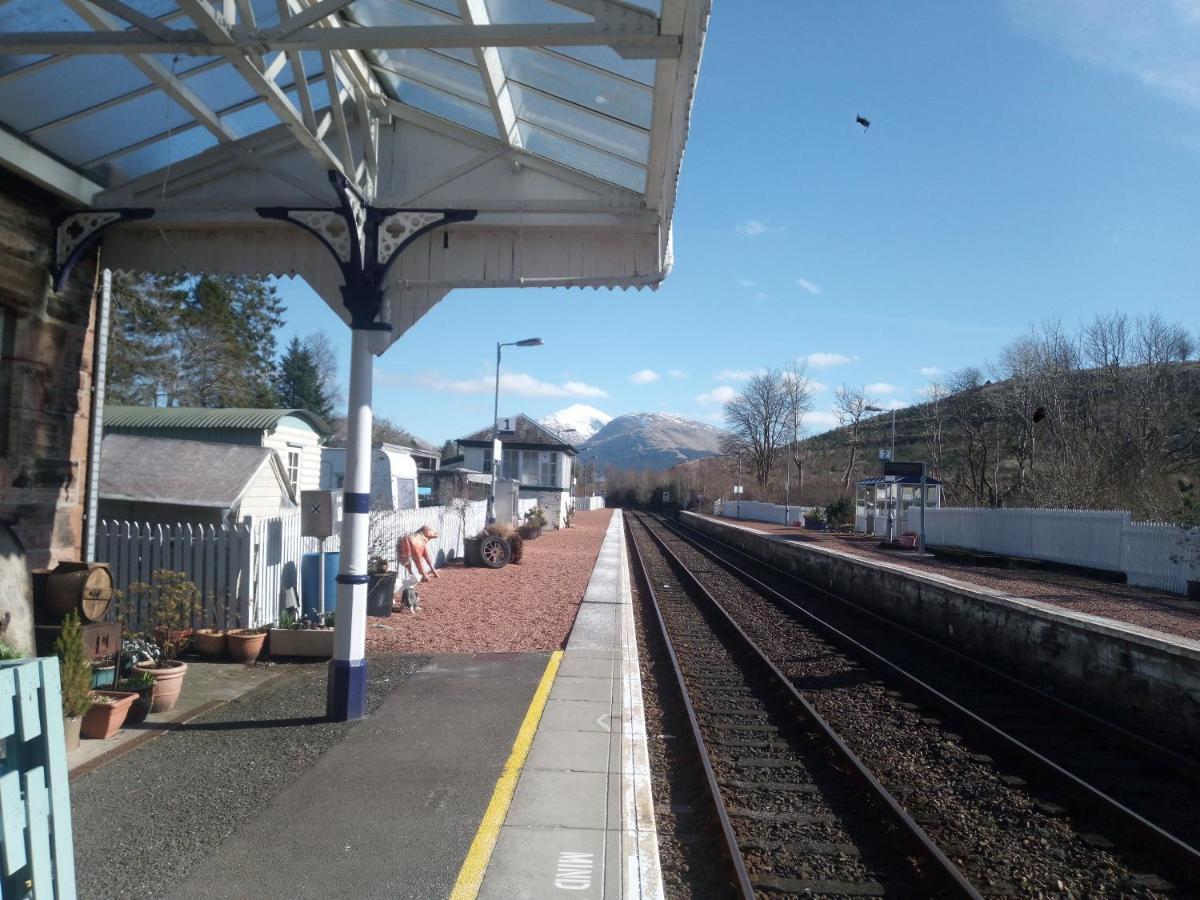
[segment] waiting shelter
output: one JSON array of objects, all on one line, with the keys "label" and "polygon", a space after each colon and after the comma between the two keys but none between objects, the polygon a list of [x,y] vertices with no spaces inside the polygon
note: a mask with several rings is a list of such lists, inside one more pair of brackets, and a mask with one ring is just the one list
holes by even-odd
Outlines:
[{"label": "waiting shelter", "polygon": [[882,475],[862,479],[856,482],[855,531],[862,533],[881,536],[893,541],[908,530],[908,514],[911,509],[920,509],[922,485],[924,481],[926,509],[939,508],[941,501],[941,481],[922,474],[923,463],[884,463],[884,471]]},{"label": "waiting shelter", "polygon": [[[107,328],[107,292],[86,293],[97,267],[113,270],[301,276],[351,328],[347,452],[335,651],[330,671],[328,714],[342,719],[362,716],[366,681],[364,649],[372,412],[372,356],[382,354],[453,288],[519,287],[655,288],[671,270],[673,211],[711,0],[8,0],[0,9],[0,162],[17,180],[0,182],[0,205],[9,204],[31,223],[20,258],[0,256],[2,281],[30,286],[16,307],[16,357],[46,344],[47,315],[85,324],[68,335],[87,350],[86,322]],[[80,429],[40,453],[61,460],[72,491],[47,484],[44,496],[57,508],[84,503],[96,471],[83,463],[86,436]],[[69,368],[46,369],[82,398],[70,415],[97,423],[103,408],[103,362],[88,350]],[[53,280],[27,277],[31,260],[42,260]],[[24,496],[0,494],[0,508],[15,507]],[[78,511],[58,518],[85,531]],[[94,371],[99,376],[92,401],[86,385]],[[64,313],[59,294],[79,307]]]}]

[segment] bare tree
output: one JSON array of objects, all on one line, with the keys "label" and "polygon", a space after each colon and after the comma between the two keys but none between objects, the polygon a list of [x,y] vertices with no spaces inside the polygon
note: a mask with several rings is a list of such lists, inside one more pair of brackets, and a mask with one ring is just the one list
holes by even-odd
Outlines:
[{"label": "bare tree", "polygon": [[740,394],[725,403],[724,413],[729,433],[722,451],[745,458],[754,472],[760,492],[765,492],[780,449],[790,440],[791,416],[789,391],[784,373],[775,368],[751,377]]},{"label": "bare tree", "polygon": [[339,369],[336,354],[327,332],[319,330],[310,334],[304,339],[303,344],[310,353],[321,378],[322,386],[332,406],[338,407],[343,404],[342,390],[339,378]]},{"label": "bare tree", "polygon": [[835,412],[840,426],[846,430],[847,462],[841,480],[844,488],[848,488],[857,457],[858,449],[862,442],[861,425],[868,403],[863,386],[852,387],[844,383],[835,391]]},{"label": "bare tree", "polygon": [[783,373],[784,385],[787,401],[787,416],[790,421],[790,433],[788,437],[787,454],[790,462],[796,466],[798,479],[797,492],[803,491],[805,454],[800,437],[803,429],[804,417],[812,410],[814,390],[805,365],[793,362]]}]

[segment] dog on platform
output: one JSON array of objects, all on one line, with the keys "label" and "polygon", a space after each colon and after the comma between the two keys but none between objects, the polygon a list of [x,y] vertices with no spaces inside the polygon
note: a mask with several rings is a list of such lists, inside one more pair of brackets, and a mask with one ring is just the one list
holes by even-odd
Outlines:
[{"label": "dog on platform", "polygon": [[[428,581],[430,577],[436,578],[440,577],[435,568],[429,546],[429,541],[438,537],[438,533],[431,527],[427,525],[414,532],[400,538],[397,545],[397,556],[400,563],[409,574],[418,576],[423,581]],[[424,569],[427,564],[428,572]]]}]

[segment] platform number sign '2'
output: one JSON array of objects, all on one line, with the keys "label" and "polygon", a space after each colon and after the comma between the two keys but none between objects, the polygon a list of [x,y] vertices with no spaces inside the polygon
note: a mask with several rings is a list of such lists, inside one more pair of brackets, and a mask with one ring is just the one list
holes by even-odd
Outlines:
[{"label": "platform number sign '2'", "polygon": [[669,491],[663,491],[662,496],[662,503],[666,504],[670,502],[670,496],[671,496]]}]

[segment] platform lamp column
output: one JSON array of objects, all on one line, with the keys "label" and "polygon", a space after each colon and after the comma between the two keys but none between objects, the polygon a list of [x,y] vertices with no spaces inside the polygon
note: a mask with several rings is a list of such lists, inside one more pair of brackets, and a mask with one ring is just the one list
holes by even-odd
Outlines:
[{"label": "platform lamp column", "polygon": [[541,338],[530,338],[514,342],[496,343],[496,367],[493,428],[493,456],[491,470],[491,488],[488,499],[486,514],[486,523],[490,525],[495,524],[495,503],[497,482],[501,469],[502,453],[499,437],[499,402],[500,370],[503,347],[510,346],[527,347],[544,345]]}]

